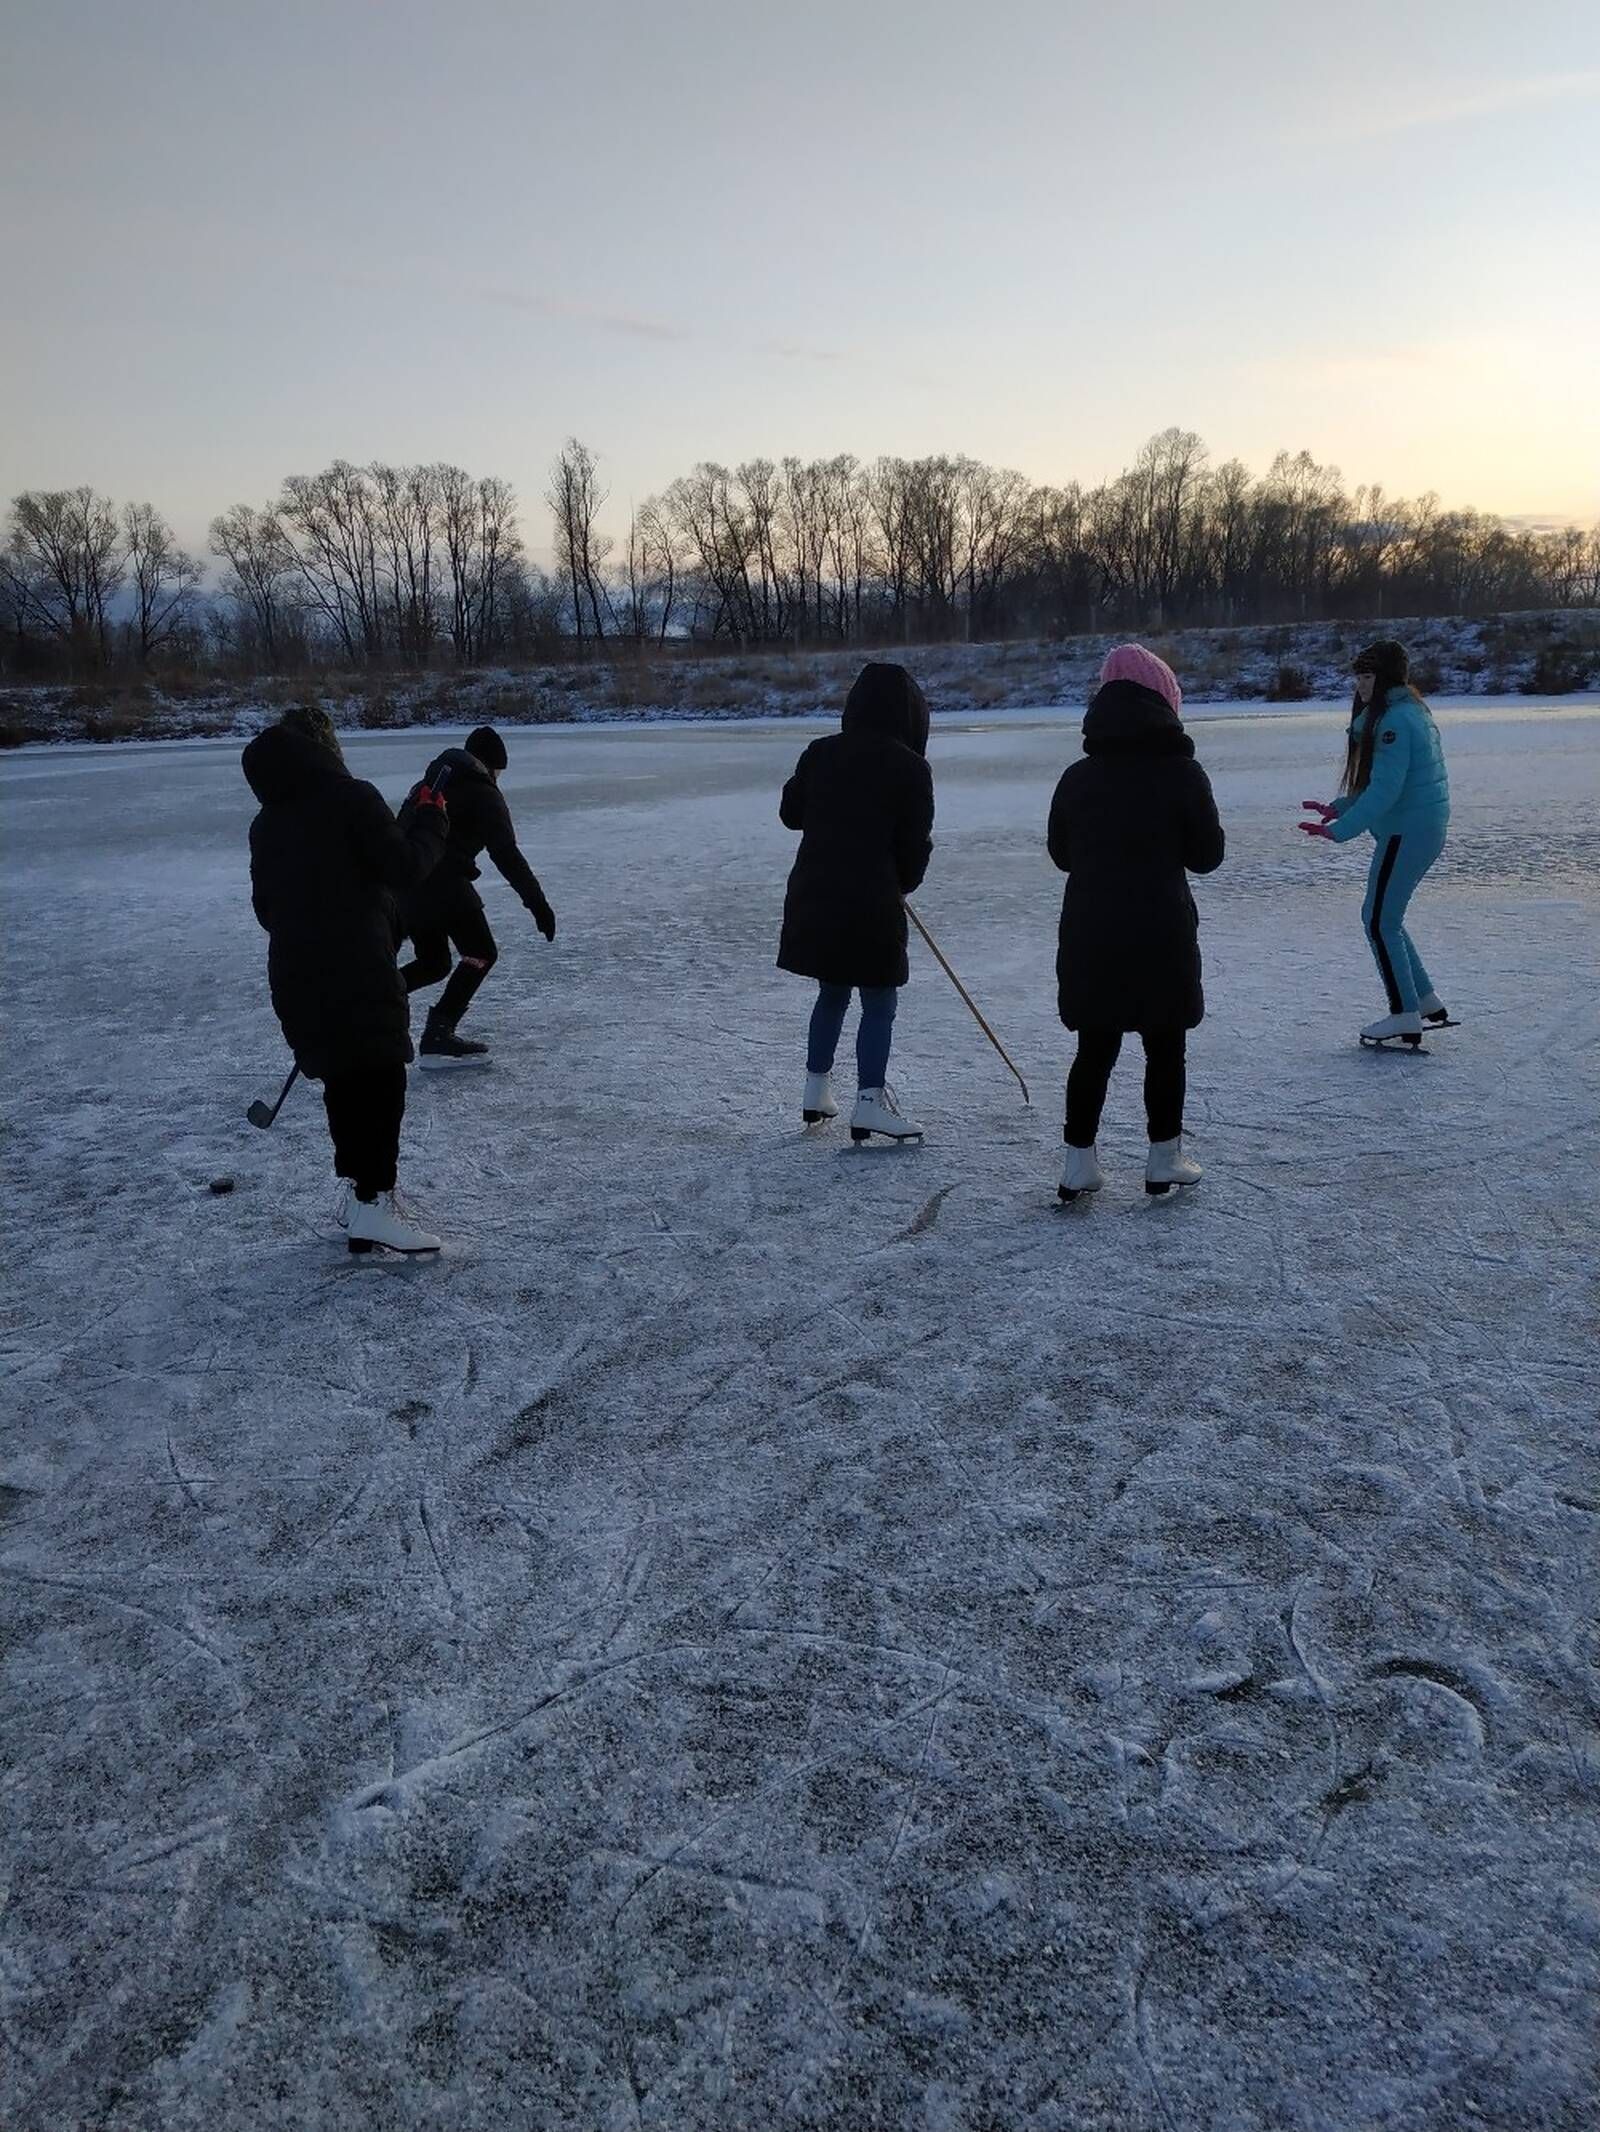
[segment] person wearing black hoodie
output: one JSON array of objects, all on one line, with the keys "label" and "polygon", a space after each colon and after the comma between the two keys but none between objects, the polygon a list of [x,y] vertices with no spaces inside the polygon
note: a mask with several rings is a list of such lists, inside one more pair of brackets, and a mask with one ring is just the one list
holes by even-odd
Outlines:
[{"label": "person wearing black hoodie", "polygon": [[[475,728],[463,747],[447,749],[428,765],[421,789],[445,792],[449,809],[449,835],[443,859],[406,908],[406,923],[416,954],[402,972],[408,993],[447,980],[444,992],[427,1015],[418,1055],[423,1067],[487,1064],[487,1044],[458,1036],[457,1025],[497,958],[497,946],[481,899],[473,885],[481,873],[476,860],[485,852],[526,906],[547,943],[555,938],[555,914],[519,847],[508,806],[497,785],[508,760],[505,743],[492,727]],[[452,972],[451,946],[461,958]]]},{"label": "person wearing black hoodie", "polygon": [[1060,919],[1057,964],[1059,1013],[1064,1026],[1078,1033],[1078,1049],[1067,1084],[1061,1199],[1071,1201],[1104,1185],[1095,1146],[1104,1097],[1126,1033],[1139,1033],[1145,1054],[1145,1096],[1150,1147],[1145,1189],[1159,1195],[1200,1180],[1201,1168],[1182,1148],[1187,1031],[1199,1025],[1204,1011],[1197,911],[1186,875],[1210,873],[1223,862],[1225,842],[1211,788],[1180,721],[1181,687],[1167,664],[1143,646],[1122,644],[1109,653],[1083,723],[1083,759],[1066,769],[1052,798],[1047,835],[1049,856],[1068,877]]},{"label": "person wearing black hoodie", "polygon": [[921,884],[932,852],[934,784],[925,758],[929,727],[928,704],[913,677],[900,665],[873,661],[865,665],[848,694],[839,732],[810,743],[783,789],[779,818],[803,839],[787,885],[778,966],[818,982],[818,997],[811,1016],[802,1115],[808,1125],[837,1116],[830,1073],[853,989],[863,1004],[857,1039],[858,1094],[851,1119],[852,1138],[861,1142],[875,1132],[896,1140],[922,1138],[922,1128],[901,1115],[886,1079],[899,988],[909,980],[905,898]]},{"label": "person wearing black hoodie", "polygon": [[250,828],[252,905],[268,937],[268,973],[272,1002],[297,1065],[307,1079],[321,1081],[337,1171],[348,1187],[348,1207],[340,1209],[355,1253],[382,1247],[404,1253],[437,1253],[441,1240],[418,1226],[395,1203],[398,1151],[411,1047],[407,996],[397,963],[398,899],[425,880],[445,850],[446,816],[442,799],[430,788],[419,794],[403,830],[374,786],[351,776],[327,713],[311,707],[293,709],[243,749],[243,772],[261,807]]}]

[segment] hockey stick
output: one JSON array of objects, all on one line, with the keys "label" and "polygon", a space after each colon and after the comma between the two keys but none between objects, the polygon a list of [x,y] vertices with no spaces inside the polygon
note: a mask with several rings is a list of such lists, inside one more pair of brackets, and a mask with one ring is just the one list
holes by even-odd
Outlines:
[{"label": "hockey stick", "polygon": [[277,1099],[270,1107],[259,1098],[251,1104],[246,1113],[248,1122],[260,1129],[270,1128],[301,1071],[297,1063],[292,1069]]},{"label": "hockey stick", "polygon": [[1021,1086],[1025,1104],[1032,1105],[1026,1082],[913,907],[907,899],[905,909],[925,942],[990,1042]]}]

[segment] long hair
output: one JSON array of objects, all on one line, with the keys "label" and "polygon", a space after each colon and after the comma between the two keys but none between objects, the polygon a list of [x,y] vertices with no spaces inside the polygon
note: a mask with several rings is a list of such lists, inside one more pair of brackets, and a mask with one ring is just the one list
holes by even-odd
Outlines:
[{"label": "long hair", "polygon": [[1400,685],[1378,678],[1370,702],[1363,707],[1358,690],[1353,699],[1351,725],[1344,771],[1339,790],[1343,796],[1355,797],[1364,792],[1370,780],[1378,723],[1388,702],[1393,687]]}]

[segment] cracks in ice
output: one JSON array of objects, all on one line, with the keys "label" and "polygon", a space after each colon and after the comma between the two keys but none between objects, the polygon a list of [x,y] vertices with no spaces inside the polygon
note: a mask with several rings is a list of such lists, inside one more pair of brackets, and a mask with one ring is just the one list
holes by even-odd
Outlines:
[{"label": "cracks in ice", "polygon": [[169,1466],[175,1480],[192,1507],[203,1512],[205,1507],[200,1497],[195,1491],[195,1485],[189,1476],[183,1473],[179,1468],[171,1427],[166,1428],[166,1444]]},{"label": "cracks in ice", "polygon": [[0,1575],[10,1575],[22,1581],[69,1590],[97,1599],[110,1606],[141,1616],[188,1644],[225,1671],[232,1665],[231,1657],[189,1623],[174,1621],[162,1613],[109,1591],[102,1586],[81,1580],[0,1565]]},{"label": "cracks in ice", "polygon": [[[859,1960],[869,1941],[877,1916],[881,1913],[890,1875],[898,1857],[906,1829],[916,1805],[927,1766],[940,1714],[949,1693],[951,1666],[946,1661],[938,1691],[933,1699],[918,1761],[907,1788],[892,1841],[878,1877],[878,1900],[865,1919],[857,1938],[852,1959]],[[834,1993],[835,2004],[842,1992],[844,1979],[841,1975]]]},{"label": "cracks in ice", "polygon": [[[1321,1678],[1310,1665],[1300,1641],[1296,1620],[1305,1585],[1298,1586],[1288,1606],[1280,1617],[1291,1654],[1322,1709],[1328,1725],[1329,1774],[1327,1786],[1320,1799],[1321,1819],[1308,1851],[1273,1888],[1265,1892],[1263,1899],[1276,1901],[1299,1880],[1314,1869],[1335,1821],[1357,1794],[1344,1795],[1343,1742],[1339,1715]],[[1368,1772],[1352,1773],[1351,1782]]]},{"label": "cracks in ice", "polygon": [[789,1765],[757,1786],[752,1794],[730,1803],[697,1827],[637,1880],[613,1910],[609,1924],[614,1932],[627,1910],[644,1891],[663,1872],[729,1820],[771,1800],[817,1770],[852,1759],[868,1743],[918,1717],[938,1704],[939,1694],[912,1703],[909,1707],[873,1722],[839,1746]]},{"label": "cracks in ice", "polygon": [[347,1803],[360,1811],[384,1804],[438,1775],[459,1760],[473,1756],[493,1742],[509,1736],[553,1706],[578,1694],[607,1673],[683,1651],[704,1648],[693,1643],[672,1645],[624,1654],[614,1659],[573,1669],[572,1677],[504,1719],[477,1728],[422,1761],[358,1790]]}]

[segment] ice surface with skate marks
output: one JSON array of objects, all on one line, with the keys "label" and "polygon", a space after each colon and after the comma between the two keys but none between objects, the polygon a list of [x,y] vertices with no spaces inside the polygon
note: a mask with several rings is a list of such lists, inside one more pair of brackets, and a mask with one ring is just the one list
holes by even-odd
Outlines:
[{"label": "ice surface with skate marks", "polygon": [[[1,2121],[9,2128],[642,2128],[890,2125],[911,2132],[1567,2131],[1592,2121],[1599,1943],[1597,1172],[1600,1144],[1600,706],[1440,711],[1456,803],[1450,847],[1413,908],[1427,962],[1461,1022],[1419,1059],[1373,1059],[1354,1040],[1383,1003],[1358,925],[1365,847],[1334,852],[1295,833],[1300,798],[1331,786],[1342,720],[1335,710],[1195,722],[1231,840],[1226,868],[1198,886],[1210,1016],[1192,1042],[1188,1137],[1206,1180],[1175,1205],[1146,1202],[1135,1061],[1118,1070],[1102,1140],[1105,1192],[1063,1210],[1048,797],[1079,739],[1069,714],[934,724],[938,845],[917,907],[1034,1086],[1033,1111],[917,942],[890,1071],[928,1141],[877,1161],[850,1154],[848,1028],[835,1124],[801,1126],[805,988],[771,967],[790,839],[775,804],[805,727],[515,732],[506,789],[561,923],[552,949],[491,875],[501,960],[472,1014],[494,1070],[412,1080],[402,1184],[450,1248],[438,1264],[353,1263],[335,1226],[316,1090],[297,1087],[270,1134],[243,1122],[285,1071],[246,890],[247,797],[233,744],[28,753],[0,761],[8,1277],[0,1307]],[[397,800],[437,740],[367,736],[350,756]]]}]

